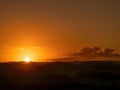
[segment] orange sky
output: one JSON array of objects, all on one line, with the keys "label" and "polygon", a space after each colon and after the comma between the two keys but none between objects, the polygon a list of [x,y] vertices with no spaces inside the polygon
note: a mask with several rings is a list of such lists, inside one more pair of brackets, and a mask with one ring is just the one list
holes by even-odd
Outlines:
[{"label": "orange sky", "polygon": [[15,59],[21,58],[30,54],[31,57],[36,59],[40,59],[53,58],[62,56],[67,53],[80,50],[82,47],[89,46],[97,46],[105,48],[106,47],[113,48],[120,52],[120,24],[119,26],[120,20],[120,4],[119,6],[120,1],[118,0],[16,0],[18,1],[12,0],[0,0],[0,13],[1,11],[0,18],[0,49],[1,59],[6,58],[10,60]]}]

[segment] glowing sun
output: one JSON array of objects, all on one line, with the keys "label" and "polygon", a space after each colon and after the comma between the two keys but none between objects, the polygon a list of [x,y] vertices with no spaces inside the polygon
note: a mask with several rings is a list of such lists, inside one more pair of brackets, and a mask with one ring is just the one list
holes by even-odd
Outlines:
[{"label": "glowing sun", "polygon": [[25,57],[24,60],[27,64],[28,63],[32,60],[28,57]]}]

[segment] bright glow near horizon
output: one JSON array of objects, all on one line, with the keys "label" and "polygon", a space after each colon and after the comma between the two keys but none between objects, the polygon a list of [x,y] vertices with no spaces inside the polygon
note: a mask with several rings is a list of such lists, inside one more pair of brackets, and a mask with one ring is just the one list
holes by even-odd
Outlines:
[{"label": "bright glow near horizon", "polygon": [[24,61],[27,63],[28,63],[32,60],[28,57],[27,58],[26,56]]}]

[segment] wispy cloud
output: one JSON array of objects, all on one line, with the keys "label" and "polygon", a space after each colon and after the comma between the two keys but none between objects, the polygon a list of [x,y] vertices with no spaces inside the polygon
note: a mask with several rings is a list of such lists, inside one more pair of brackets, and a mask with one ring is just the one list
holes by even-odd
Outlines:
[{"label": "wispy cloud", "polygon": [[2,49],[13,49],[18,50],[31,49],[35,49],[44,48],[39,46],[34,46],[22,47],[18,47],[7,45],[1,46]]},{"label": "wispy cloud", "polygon": [[33,47],[29,47],[31,48],[38,49],[42,47],[37,46],[31,46]]},{"label": "wispy cloud", "polygon": [[20,48],[15,48],[13,49],[20,50],[24,50],[25,48],[19,47]]}]

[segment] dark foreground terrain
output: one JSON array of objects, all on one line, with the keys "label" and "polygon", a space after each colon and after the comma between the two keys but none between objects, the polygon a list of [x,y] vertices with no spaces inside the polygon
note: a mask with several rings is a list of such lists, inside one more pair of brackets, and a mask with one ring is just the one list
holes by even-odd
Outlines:
[{"label": "dark foreground terrain", "polygon": [[43,63],[1,63],[0,66],[0,90],[110,90],[120,90],[120,62],[103,62],[92,61],[90,62],[61,62]]}]

